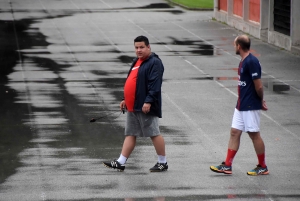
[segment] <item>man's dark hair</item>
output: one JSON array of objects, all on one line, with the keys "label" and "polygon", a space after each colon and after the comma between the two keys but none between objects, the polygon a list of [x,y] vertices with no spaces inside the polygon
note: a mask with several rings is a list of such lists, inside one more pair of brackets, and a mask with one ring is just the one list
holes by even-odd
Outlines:
[{"label": "man's dark hair", "polygon": [[147,47],[149,45],[149,41],[147,37],[142,35],[140,36],[139,36],[134,39],[134,43],[137,42],[144,42]]},{"label": "man's dark hair", "polygon": [[250,50],[251,41],[249,37],[244,35],[240,36],[238,36],[236,40],[236,45],[240,45],[243,51],[247,51]]}]

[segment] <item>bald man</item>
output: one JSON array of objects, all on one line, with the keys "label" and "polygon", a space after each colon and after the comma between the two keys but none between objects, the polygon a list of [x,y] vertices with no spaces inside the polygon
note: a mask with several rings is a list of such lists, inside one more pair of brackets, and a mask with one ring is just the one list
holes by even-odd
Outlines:
[{"label": "bald man", "polygon": [[219,166],[210,166],[210,169],[214,172],[228,174],[232,174],[232,166],[233,160],[240,146],[240,139],[242,132],[247,132],[253,143],[258,160],[258,165],[253,169],[247,172],[248,175],[256,176],[259,175],[267,175],[269,172],[265,160],[265,146],[260,134],[260,116],[261,110],[267,110],[266,104],[263,98],[263,85],[261,79],[261,66],[257,58],[250,53],[251,39],[246,35],[242,35],[235,38],[234,43],[235,51],[237,55],[240,55],[241,59],[238,70],[239,79],[238,84],[238,98],[232,121],[226,159]]}]

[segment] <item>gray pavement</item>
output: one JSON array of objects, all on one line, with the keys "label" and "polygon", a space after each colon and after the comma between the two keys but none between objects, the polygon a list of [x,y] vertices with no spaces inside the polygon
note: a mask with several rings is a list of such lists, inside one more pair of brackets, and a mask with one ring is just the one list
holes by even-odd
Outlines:
[{"label": "gray pavement", "polygon": [[[225,159],[231,121],[237,97],[237,68],[240,58],[234,53],[233,40],[241,32],[212,20],[212,11],[190,11],[168,5],[164,0],[59,0],[0,0],[1,73],[0,78],[0,201],[39,200],[160,200],[300,200],[300,133],[300,57],[252,37],[252,51],[259,59],[263,68],[263,80],[265,84],[265,96],[269,109],[262,114],[261,132],[266,145],[266,161],[270,172],[269,176],[248,177],[245,172],[255,167],[257,160],[252,144],[247,134],[243,134],[240,149],[233,163],[233,175],[215,174],[209,170],[209,165],[217,165]],[[169,171],[162,173],[150,173],[148,169],[156,163],[156,155],[150,139],[139,139],[132,155],[128,160],[125,171],[121,173],[105,168],[100,162],[118,157],[122,147],[125,116],[119,113],[118,106],[122,96],[122,89],[131,61],[135,57],[133,39],[139,35],[149,36],[152,51],[159,55],[165,66],[163,89],[163,117],[160,121],[161,131],[165,138]],[[105,116],[92,124],[88,120]]]}]

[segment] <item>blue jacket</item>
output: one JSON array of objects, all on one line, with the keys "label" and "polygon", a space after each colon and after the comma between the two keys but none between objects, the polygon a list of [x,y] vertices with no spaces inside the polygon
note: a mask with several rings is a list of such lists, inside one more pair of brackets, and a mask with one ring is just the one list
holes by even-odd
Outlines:
[{"label": "blue jacket", "polygon": [[[141,112],[144,103],[151,103],[150,112],[147,114],[156,116],[160,118],[162,117],[162,104],[161,89],[163,77],[164,67],[160,58],[155,53],[151,53],[151,55],[144,61],[142,63],[139,68],[137,77],[136,86],[136,90],[134,106],[134,111]],[[139,58],[135,58],[132,64],[128,74],[127,78],[138,59]]]}]

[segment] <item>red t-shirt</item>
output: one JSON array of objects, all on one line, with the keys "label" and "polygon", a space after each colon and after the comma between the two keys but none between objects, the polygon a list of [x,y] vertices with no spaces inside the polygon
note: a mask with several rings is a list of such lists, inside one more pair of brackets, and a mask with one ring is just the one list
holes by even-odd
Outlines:
[{"label": "red t-shirt", "polygon": [[135,97],[136,90],[136,86],[137,76],[140,65],[142,62],[142,60],[140,59],[138,59],[131,71],[125,83],[124,88],[124,95],[126,107],[129,112],[133,112]]}]

